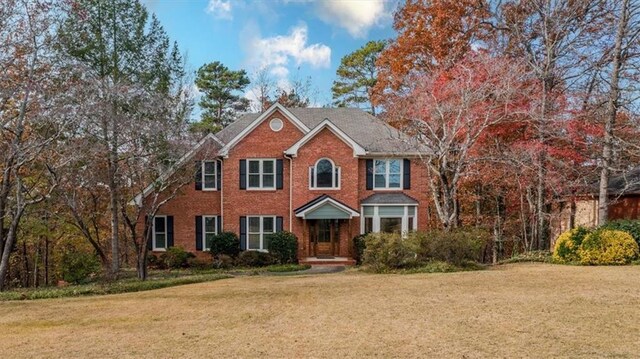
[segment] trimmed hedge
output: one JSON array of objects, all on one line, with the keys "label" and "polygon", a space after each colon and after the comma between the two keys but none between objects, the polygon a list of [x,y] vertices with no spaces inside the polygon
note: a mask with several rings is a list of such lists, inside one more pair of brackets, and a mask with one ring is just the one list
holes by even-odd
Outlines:
[{"label": "trimmed hedge", "polygon": [[599,227],[599,229],[621,230],[630,234],[640,246],[640,220],[615,220],[608,223],[604,225]]},{"label": "trimmed hedge", "polygon": [[215,259],[223,255],[235,258],[239,255],[240,251],[240,241],[238,237],[235,233],[231,232],[222,232],[212,237],[209,250],[211,254]]},{"label": "trimmed hedge", "polygon": [[578,251],[580,258],[580,262],[587,265],[628,264],[634,259],[638,257],[639,249],[638,245],[630,234],[622,231],[602,229],[592,232],[585,237]]}]

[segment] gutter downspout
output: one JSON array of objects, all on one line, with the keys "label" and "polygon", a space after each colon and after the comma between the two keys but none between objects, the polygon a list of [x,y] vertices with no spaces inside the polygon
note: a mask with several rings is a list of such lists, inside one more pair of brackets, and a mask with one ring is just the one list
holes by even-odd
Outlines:
[{"label": "gutter downspout", "polygon": [[224,171],[224,162],[223,158],[220,158],[221,165],[220,166],[221,172],[216,175],[220,176],[220,208],[220,218],[222,223],[219,226],[223,233],[225,231],[223,226],[225,221],[225,216],[223,211],[224,209],[224,189],[225,187],[223,182],[224,180],[222,174]]},{"label": "gutter downspout", "polygon": [[293,193],[293,182],[292,184],[293,176],[293,170],[292,172],[293,165],[292,160],[292,156],[285,154],[284,153],[284,157],[288,159],[290,164],[289,169],[289,232],[292,232],[293,215],[292,211]]}]

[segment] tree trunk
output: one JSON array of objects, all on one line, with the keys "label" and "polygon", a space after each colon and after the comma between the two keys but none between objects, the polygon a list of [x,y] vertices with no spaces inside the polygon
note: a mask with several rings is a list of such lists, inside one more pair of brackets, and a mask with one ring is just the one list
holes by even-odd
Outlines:
[{"label": "tree trunk", "polygon": [[609,98],[608,98],[604,132],[604,140],[602,152],[599,191],[598,214],[598,224],[602,225],[607,223],[608,217],[609,194],[608,189],[610,173],[610,169],[612,164],[612,158],[614,135],[614,130],[618,107],[619,91],[619,78],[622,61],[622,43],[626,32],[629,13],[629,0],[625,0],[621,6],[620,18],[616,34],[615,45],[613,53]]}]

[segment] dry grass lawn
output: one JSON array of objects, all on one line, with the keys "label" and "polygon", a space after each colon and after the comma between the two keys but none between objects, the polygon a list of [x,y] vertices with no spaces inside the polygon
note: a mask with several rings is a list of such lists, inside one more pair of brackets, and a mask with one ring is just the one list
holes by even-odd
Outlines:
[{"label": "dry grass lawn", "polygon": [[444,357],[465,358],[488,357],[638,357],[640,350],[640,266],[614,267],[582,267],[535,264],[515,264],[484,271],[443,274],[378,275],[349,272],[328,275],[272,277],[243,277],[145,292],[107,296],[0,303],[0,358],[62,357],[134,357],[163,358],[192,357]]}]

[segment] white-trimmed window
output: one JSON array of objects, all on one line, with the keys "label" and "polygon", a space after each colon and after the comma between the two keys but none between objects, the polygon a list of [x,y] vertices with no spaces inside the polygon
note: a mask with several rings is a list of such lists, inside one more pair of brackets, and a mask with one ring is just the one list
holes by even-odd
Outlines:
[{"label": "white-trimmed window", "polygon": [[202,247],[205,251],[210,249],[210,244],[214,236],[217,235],[217,216],[202,216],[202,241],[203,239]]},{"label": "white-trimmed window", "polygon": [[156,251],[161,250],[159,251],[166,250],[167,246],[167,216],[155,216],[154,219],[153,227],[152,246],[152,250]]},{"label": "white-trimmed window", "polygon": [[269,235],[275,233],[276,229],[276,216],[247,216],[247,250],[268,250],[268,241]]},{"label": "white-trimmed window", "polygon": [[275,189],[276,185],[275,181],[276,163],[276,159],[249,159],[247,162],[247,189]]},{"label": "white-trimmed window", "polygon": [[417,207],[414,205],[365,205],[362,210],[363,218],[360,232],[364,234],[372,232],[403,233],[409,231],[413,231],[417,230]]},{"label": "white-trimmed window", "polygon": [[373,185],[374,189],[402,189],[402,183],[403,159],[375,159],[373,167]]},{"label": "white-trimmed window", "polygon": [[310,185],[310,189],[340,189],[341,172],[339,167],[335,166],[334,162],[326,157],[318,160],[314,166],[310,167],[309,171]]},{"label": "white-trimmed window", "polygon": [[217,190],[217,161],[202,161],[202,190]]}]

